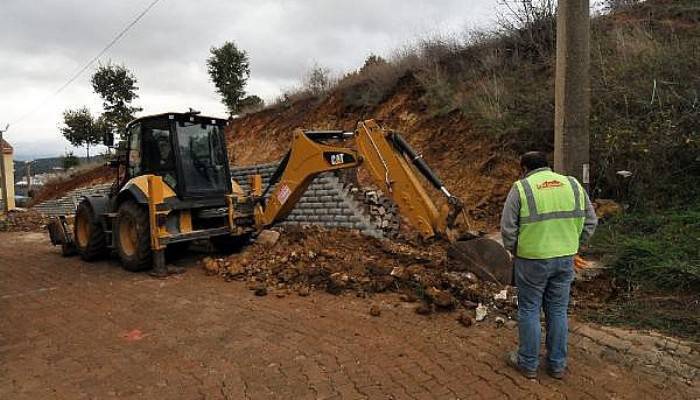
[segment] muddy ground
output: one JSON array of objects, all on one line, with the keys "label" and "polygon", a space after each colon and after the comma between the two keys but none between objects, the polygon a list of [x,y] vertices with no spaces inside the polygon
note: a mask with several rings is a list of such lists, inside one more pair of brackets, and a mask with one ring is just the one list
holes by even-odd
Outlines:
[{"label": "muddy ground", "polygon": [[[657,372],[640,364],[624,364],[593,339],[602,331],[591,325],[572,322],[570,374],[563,382],[551,380],[541,370],[537,381],[527,381],[503,364],[502,353],[515,347],[515,328],[488,322],[466,328],[455,320],[455,313],[438,313],[420,317],[394,294],[373,294],[365,299],[349,293],[334,295],[321,291],[309,296],[256,296],[243,284],[209,276],[196,264],[200,255],[178,261],[188,272],[163,280],[150,279],[147,275],[124,272],[113,259],[89,264],[74,258],[62,258],[41,233],[0,233],[0,307],[3,315],[0,326],[0,398],[17,399],[133,398],[312,399],[321,398],[382,399],[531,398],[670,399],[699,398],[698,388],[677,377]],[[381,311],[377,318],[368,313],[370,303]]]}]

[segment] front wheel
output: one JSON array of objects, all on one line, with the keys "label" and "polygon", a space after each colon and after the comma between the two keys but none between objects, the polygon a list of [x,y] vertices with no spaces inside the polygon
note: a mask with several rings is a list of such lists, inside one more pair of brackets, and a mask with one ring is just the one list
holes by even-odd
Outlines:
[{"label": "front wheel", "polygon": [[150,230],[147,210],[143,207],[132,201],[126,201],[119,206],[114,228],[115,242],[117,251],[124,269],[135,272],[146,270],[152,267],[152,259],[153,255],[150,244]]}]

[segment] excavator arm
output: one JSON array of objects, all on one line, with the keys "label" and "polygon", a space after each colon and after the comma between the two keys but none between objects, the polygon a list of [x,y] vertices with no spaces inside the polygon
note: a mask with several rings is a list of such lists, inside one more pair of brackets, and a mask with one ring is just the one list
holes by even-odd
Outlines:
[{"label": "excavator arm", "polygon": [[[256,229],[262,229],[285,217],[299,200],[315,176],[323,172],[365,166],[377,184],[396,204],[399,211],[425,240],[437,236],[451,238],[450,231],[463,207],[462,202],[448,191],[440,180],[425,162],[398,133],[386,131],[373,120],[359,122],[355,132],[329,131],[295,131],[291,148],[272,177],[265,192],[256,192],[255,221]],[[420,173],[437,189],[447,197],[447,204],[439,211],[416,175],[416,171]],[[329,144],[346,142],[354,139],[356,149],[336,146]],[[274,187],[273,191],[268,198],[266,193]]]}]

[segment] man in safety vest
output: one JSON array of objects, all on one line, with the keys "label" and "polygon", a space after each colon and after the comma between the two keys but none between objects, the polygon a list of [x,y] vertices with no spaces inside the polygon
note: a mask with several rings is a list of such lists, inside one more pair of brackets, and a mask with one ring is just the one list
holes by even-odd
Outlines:
[{"label": "man in safety vest", "polygon": [[545,155],[540,152],[528,152],[522,156],[520,163],[525,177],[515,183],[507,197],[501,220],[501,229],[504,245],[514,256],[514,267],[515,283],[518,289],[519,351],[507,353],[507,362],[529,379],[536,378],[539,358],[540,342],[540,309],[544,309],[546,320],[547,373],[554,378],[562,380],[566,366],[568,327],[567,312],[571,284],[574,276],[574,257],[595,231],[597,220],[594,209],[586,192],[575,178],[557,174],[550,169]]}]

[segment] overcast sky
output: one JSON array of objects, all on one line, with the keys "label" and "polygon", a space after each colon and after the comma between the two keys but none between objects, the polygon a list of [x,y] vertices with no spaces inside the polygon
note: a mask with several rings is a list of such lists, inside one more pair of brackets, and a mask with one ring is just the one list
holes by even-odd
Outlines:
[{"label": "overcast sky", "polygon": [[[359,67],[370,52],[386,56],[422,36],[440,34],[461,34],[467,30],[492,24],[498,0],[264,0],[246,1],[200,0],[161,0],[115,47],[100,60],[122,63],[132,70],[138,80],[139,96],[135,104],[144,108],[143,114],[185,110],[190,106],[208,115],[225,117],[226,113],[207,75],[205,63],[210,48],[231,39],[248,52],[251,64],[251,76],[246,90],[269,101],[297,84],[309,68],[318,63],[339,74]],[[6,137],[15,148],[17,158],[61,155],[71,148],[58,131],[63,109],[86,105],[95,113],[101,112],[101,102],[88,81],[95,67],[90,68],[64,91],[42,104],[83,65],[100,51],[124,26],[135,18],[152,0],[0,0],[0,127],[12,123]],[[20,121],[16,120],[34,108],[38,109]]]}]

